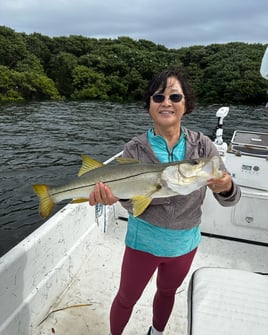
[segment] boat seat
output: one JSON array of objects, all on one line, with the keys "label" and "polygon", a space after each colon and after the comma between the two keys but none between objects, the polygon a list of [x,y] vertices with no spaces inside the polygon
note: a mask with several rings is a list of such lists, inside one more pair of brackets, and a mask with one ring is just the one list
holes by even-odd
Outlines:
[{"label": "boat seat", "polygon": [[268,335],[268,276],[266,275],[240,270],[220,268],[200,268],[194,272],[191,278],[188,292],[189,320],[188,335],[219,335],[223,334],[228,335],[250,335],[254,334],[263,335]]}]

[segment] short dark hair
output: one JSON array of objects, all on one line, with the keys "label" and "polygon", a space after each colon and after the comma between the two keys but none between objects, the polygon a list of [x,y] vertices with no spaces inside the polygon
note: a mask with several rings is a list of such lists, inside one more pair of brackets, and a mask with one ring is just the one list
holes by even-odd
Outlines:
[{"label": "short dark hair", "polygon": [[185,105],[186,109],[185,114],[190,114],[193,110],[195,106],[196,101],[196,97],[194,92],[183,73],[178,68],[171,68],[173,69],[168,69],[161,72],[155,75],[149,83],[144,93],[145,103],[145,107],[147,111],[149,111],[150,105],[150,99],[153,94],[159,89],[161,89],[161,92],[164,92],[166,88],[168,78],[175,77],[180,82],[183,92],[185,99]]}]

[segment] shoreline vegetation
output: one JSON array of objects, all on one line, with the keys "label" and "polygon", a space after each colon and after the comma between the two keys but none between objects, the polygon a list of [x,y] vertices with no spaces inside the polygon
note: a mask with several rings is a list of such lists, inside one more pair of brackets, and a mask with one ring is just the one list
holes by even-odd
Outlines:
[{"label": "shoreline vegetation", "polygon": [[259,75],[260,64],[267,45],[258,43],[254,44],[235,42],[223,44],[198,45],[176,49],[171,49],[144,39],[135,40],[125,36],[121,36],[116,39],[103,38],[99,39],[75,35],[56,37],[50,37],[37,33],[28,34],[15,32],[12,28],[0,25],[0,103],[40,100],[88,100],[126,102],[133,102],[142,100],[144,86],[153,75],[161,70],[172,66],[181,68],[188,77],[200,103],[258,104],[267,102],[267,82]]}]

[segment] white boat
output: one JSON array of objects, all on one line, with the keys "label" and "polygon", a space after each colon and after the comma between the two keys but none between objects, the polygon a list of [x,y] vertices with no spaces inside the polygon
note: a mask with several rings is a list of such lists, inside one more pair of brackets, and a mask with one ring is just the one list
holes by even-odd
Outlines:
[{"label": "white boat", "polygon": [[[46,335],[50,334],[67,335],[100,335],[109,333],[109,309],[119,283],[121,259],[123,254],[126,224],[126,213],[120,205],[92,207],[85,203],[67,205],[0,259],[0,335]],[[229,109],[225,107],[217,112],[218,121],[215,143],[235,181],[241,186],[242,194],[240,202],[234,207],[226,208],[220,206],[212,196],[212,192],[208,191],[203,208],[203,215],[201,227],[203,238],[191,270],[185,281],[178,291],[175,306],[165,334],[187,335],[244,334],[268,335],[268,133],[235,131],[229,147],[222,140],[222,122]],[[151,309],[155,286],[155,277],[153,277],[140,300],[135,307],[130,321],[125,330],[125,335],[145,334],[151,322]]]}]

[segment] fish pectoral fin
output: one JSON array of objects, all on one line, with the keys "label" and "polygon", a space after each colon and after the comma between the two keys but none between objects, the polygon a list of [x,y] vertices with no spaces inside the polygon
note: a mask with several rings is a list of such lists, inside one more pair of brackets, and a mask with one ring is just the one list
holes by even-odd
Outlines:
[{"label": "fish pectoral fin", "polygon": [[51,214],[55,204],[49,194],[49,188],[47,185],[43,184],[36,184],[32,186],[34,188],[33,189],[39,198],[40,200],[39,209],[39,213],[42,218],[46,218]]},{"label": "fish pectoral fin", "polygon": [[98,161],[91,158],[86,155],[82,155],[82,165],[78,173],[78,175],[79,177],[88,172],[94,169],[104,166],[104,164],[103,163]]},{"label": "fish pectoral fin", "polygon": [[75,204],[87,202],[89,201],[89,198],[75,198],[77,199],[73,199],[71,202],[71,204]]},{"label": "fish pectoral fin", "polygon": [[117,157],[116,160],[118,163],[123,164],[135,164],[142,163],[139,160],[131,158],[121,157]]},{"label": "fish pectoral fin", "polygon": [[135,217],[141,215],[146,209],[150,204],[152,200],[152,198],[147,196],[142,196],[136,195],[138,196],[133,196],[132,198],[133,214]]}]

